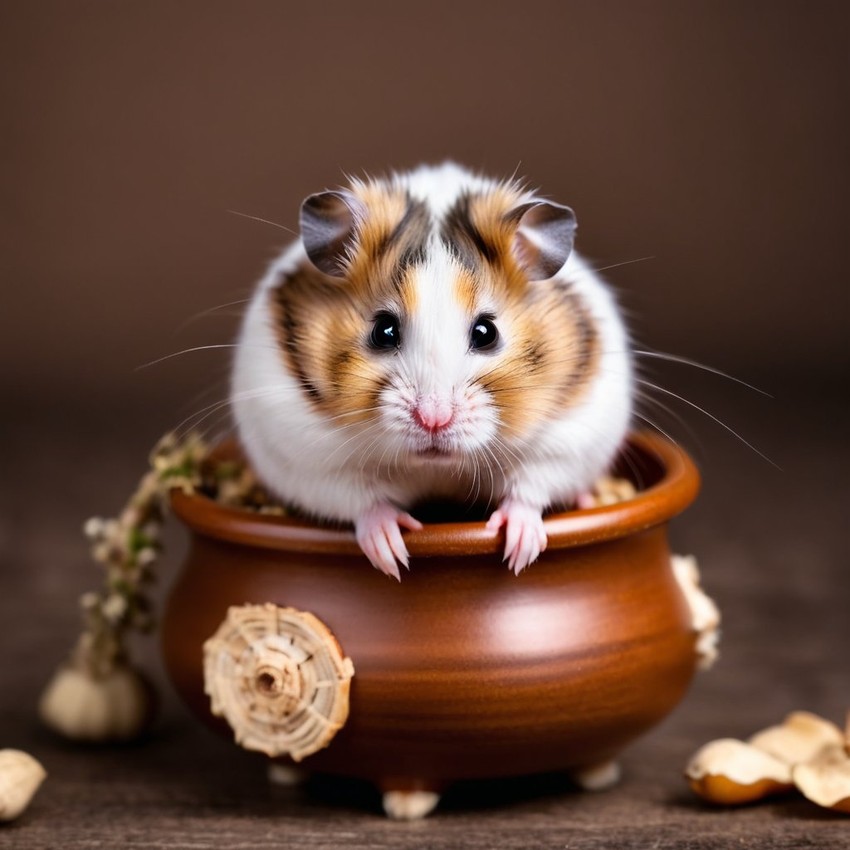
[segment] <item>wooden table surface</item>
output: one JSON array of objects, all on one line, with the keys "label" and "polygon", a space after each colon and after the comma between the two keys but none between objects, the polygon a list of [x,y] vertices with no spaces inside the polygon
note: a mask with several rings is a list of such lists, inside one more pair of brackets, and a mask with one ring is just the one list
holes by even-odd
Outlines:
[{"label": "wooden table surface", "polygon": [[[725,387],[712,398],[711,411],[741,430],[782,468],[780,472],[710,422],[688,414],[702,445],[695,452],[706,482],[699,502],[672,528],[675,549],[699,555],[705,586],[724,614],[722,653],[718,666],[698,678],[687,698],[666,722],[623,754],[623,783],[606,793],[579,794],[560,775],[465,784],[452,788],[433,817],[417,823],[394,823],[381,816],[379,797],[370,787],[344,780],[316,779],[297,791],[268,786],[263,760],[198,727],[166,684],[153,640],[136,648],[163,695],[160,719],[148,739],[130,746],[82,748],[58,740],[40,726],[34,713],[39,691],[77,633],[76,596],[99,580],[79,531],[88,515],[113,512],[131,489],[149,446],[174,418],[161,409],[48,407],[22,403],[4,423],[4,472],[0,486],[0,630],[4,659],[0,669],[0,746],[25,749],[42,761],[50,775],[29,809],[17,822],[0,827],[0,847],[27,848],[314,848],[703,848],[850,848],[850,818],[822,811],[797,796],[739,810],[712,809],[697,802],[680,778],[683,765],[696,748],[713,737],[742,737],[780,720],[788,711],[805,707],[841,722],[850,704],[850,585],[847,414],[839,393],[801,386],[784,387],[775,401]],[[161,571],[160,599],[175,573],[185,542],[181,530],[171,527]],[[672,426],[691,449],[695,444],[679,426]]]}]

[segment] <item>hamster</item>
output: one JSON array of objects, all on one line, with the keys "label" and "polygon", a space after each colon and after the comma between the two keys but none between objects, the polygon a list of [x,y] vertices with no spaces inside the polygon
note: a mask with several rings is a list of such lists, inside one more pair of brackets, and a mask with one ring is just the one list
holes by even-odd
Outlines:
[{"label": "hamster", "polygon": [[609,288],[572,249],[576,225],[573,210],[542,198],[514,180],[497,181],[447,163],[374,179],[353,179],[346,188],[310,195],[300,209],[300,237],[271,266],[254,293],[241,326],[232,370],[231,401],[240,442],[260,478],[283,502],[319,519],[353,523],[360,548],[376,568],[397,579],[409,559],[401,529],[418,530],[422,524],[408,512],[419,502],[435,498],[489,503],[492,512],[486,526],[495,535],[505,528],[504,559],[517,575],[547,547],[542,515],[548,508],[583,503],[592,484],[609,466],[626,436],[632,410],[633,380],[627,333]]}]

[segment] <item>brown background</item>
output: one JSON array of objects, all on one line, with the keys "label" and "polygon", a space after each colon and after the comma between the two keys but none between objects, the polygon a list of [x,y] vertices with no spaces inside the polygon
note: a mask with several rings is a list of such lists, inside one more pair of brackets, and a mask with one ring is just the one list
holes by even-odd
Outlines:
[{"label": "brown background", "polygon": [[[711,737],[746,734],[804,706],[838,719],[850,703],[847,449],[848,297],[850,6],[843,2],[531,2],[499,3],[69,2],[4,2],[0,24],[0,165],[2,169],[0,345],[0,646],[0,746],[24,746],[46,763],[52,776],[24,821],[0,834],[0,846],[271,846],[550,847],[840,847],[847,827],[792,801],[729,815],[698,808],[683,789],[678,773],[690,752]],[[192,319],[212,307],[242,299],[288,234],[227,212],[231,209],[294,227],[301,197],[342,180],[342,173],[406,167],[449,157],[498,175],[518,171],[579,214],[579,248],[600,266],[654,257],[608,271],[642,343],[725,368],[775,394],[773,400],[683,366],[661,369],[659,380],[736,428],[783,469],[776,469],[694,409],[655,393],[685,421],[650,411],[697,454],[706,481],[702,498],[673,528],[677,549],[699,554],[708,587],[725,613],[723,660],[664,727],[626,755],[624,785],[592,801],[569,793],[563,782],[521,783],[458,793],[439,819],[409,828],[378,821],[375,798],[345,788],[281,799],[267,791],[258,762],[196,728],[165,686],[153,644],[140,649],[166,698],[155,737],[140,748],[82,754],[47,737],[33,718],[37,692],[77,630],[76,595],[98,581],[78,531],[83,517],[116,510],[143,466],[145,451],[161,432],[224,395],[228,351],[195,352],[136,372],[139,365],[185,348],[231,342],[239,305]],[[160,595],[172,579],[185,540],[172,528]]]},{"label": "brown background", "polygon": [[706,2],[399,3],[65,2],[6,3],[1,43],[3,100],[2,343],[0,382],[33,393],[98,391],[168,398],[204,383],[208,368],[226,361],[219,351],[138,374],[134,367],[186,346],[230,341],[231,327],[206,318],[182,330],[183,320],[208,308],[243,297],[287,234],[227,213],[237,209],[293,228],[302,196],[342,180],[342,172],[377,171],[451,157],[499,176],[518,171],[579,214],[580,248],[601,266],[650,256],[654,259],[610,270],[642,341],[751,376],[767,372],[771,389],[786,375],[838,370],[848,364],[847,244],[850,134],[850,36],[846,3]]}]

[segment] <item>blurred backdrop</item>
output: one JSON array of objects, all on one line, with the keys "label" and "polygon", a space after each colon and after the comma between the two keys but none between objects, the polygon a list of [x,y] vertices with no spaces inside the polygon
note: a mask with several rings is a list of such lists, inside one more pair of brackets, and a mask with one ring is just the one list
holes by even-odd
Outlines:
[{"label": "blurred backdrop", "polygon": [[224,371],[227,352],[195,353],[137,373],[139,365],[184,348],[231,341],[236,307],[185,322],[212,307],[244,298],[270,258],[290,237],[285,231],[231,214],[235,210],[294,228],[302,196],[343,181],[343,172],[380,171],[451,158],[498,176],[518,172],[579,214],[579,248],[601,267],[638,261],[608,270],[642,343],[712,363],[774,390],[789,377],[837,374],[848,365],[847,259],[850,133],[850,18],[846,2],[450,2],[403,4],[372,2],[88,2],[4,2],[0,44],[3,128],[0,140],[3,186],[0,386],[5,398],[87,404],[87,396],[160,400],[166,409]]},{"label": "blurred backdrop", "polygon": [[[608,797],[628,827],[647,804],[639,766],[649,765],[658,787],[647,823],[668,819],[686,757],[708,738],[749,734],[804,706],[839,720],[848,706],[848,508],[848,244],[850,240],[850,5],[846,2],[623,0],[410,3],[346,2],[5,0],[0,11],[0,207],[0,452],[0,640],[13,649],[0,669],[0,717],[9,745],[32,749],[50,762],[58,822],[68,821],[62,782],[78,788],[79,762],[43,737],[33,717],[37,693],[79,629],[75,598],[101,580],[79,531],[86,516],[116,512],[144,468],[146,451],[163,432],[226,397],[227,348],[168,354],[232,342],[241,305],[267,264],[289,239],[304,195],[342,182],[344,173],[377,172],[451,158],[498,176],[517,172],[578,213],[578,249],[607,271],[640,343],[721,368],[772,393],[773,399],[685,365],[644,364],[653,379],[711,414],[657,391],[647,412],[696,453],[705,480],[701,498],[672,528],[675,549],[700,555],[706,586],[725,614],[722,660],[663,729],[627,758],[625,791]],[[171,527],[158,599],[172,582],[186,537]],[[113,807],[98,815],[87,804],[76,827],[83,836],[107,834]],[[734,821],[698,812],[675,846]],[[171,781],[161,770],[162,810],[170,814],[169,789],[191,782],[192,758]],[[163,714],[183,742],[192,724],[170,695]],[[154,678],[164,685],[154,640],[139,648]],[[108,754],[89,768],[103,785],[116,781]],[[170,751],[167,736],[136,752],[142,760]],[[738,431],[777,466],[734,438],[712,415]],[[194,751],[207,753],[208,741],[197,731]],[[241,788],[253,761],[233,772]],[[795,816],[793,825],[802,835],[812,824]]]}]

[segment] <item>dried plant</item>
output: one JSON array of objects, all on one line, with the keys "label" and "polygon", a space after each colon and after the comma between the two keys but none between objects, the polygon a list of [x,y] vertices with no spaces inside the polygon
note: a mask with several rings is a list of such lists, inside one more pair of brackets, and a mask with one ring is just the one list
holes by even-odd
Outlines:
[{"label": "dried plant", "polygon": [[[134,737],[151,718],[150,704],[153,696],[142,675],[131,665],[127,645],[130,633],[149,633],[155,624],[148,590],[154,581],[154,566],[161,552],[161,530],[167,511],[169,492],[177,487],[187,492],[201,492],[225,504],[267,512],[282,513],[257,482],[251,470],[243,462],[227,460],[210,461],[208,444],[194,432],[182,438],[169,432],[157,444],[151,453],[149,467],[118,517],[88,519],[83,528],[91,544],[92,558],[102,566],[105,575],[101,589],[82,594],[83,629],[66,663],[61,666],[45,689],[39,709],[46,724],[67,737],[90,740]],[[93,729],[91,725],[75,721],[70,706],[82,700],[108,702],[116,711],[105,710],[106,722]]]}]

